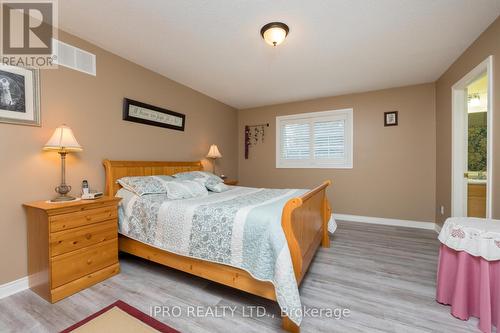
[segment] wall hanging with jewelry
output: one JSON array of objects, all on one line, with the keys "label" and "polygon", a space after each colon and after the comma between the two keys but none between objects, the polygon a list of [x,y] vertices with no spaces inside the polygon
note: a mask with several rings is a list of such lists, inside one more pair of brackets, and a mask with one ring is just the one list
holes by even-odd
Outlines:
[{"label": "wall hanging with jewelry", "polygon": [[254,146],[260,143],[264,143],[265,137],[265,127],[269,127],[269,123],[265,123],[267,124],[250,125],[246,125],[245,128],[245,159],[249,159],[249,150],[251,146]]}]

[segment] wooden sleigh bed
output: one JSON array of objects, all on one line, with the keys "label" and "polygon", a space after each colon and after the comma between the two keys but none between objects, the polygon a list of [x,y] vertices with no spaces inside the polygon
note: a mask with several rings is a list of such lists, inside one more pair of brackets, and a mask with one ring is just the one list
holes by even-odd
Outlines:
[{"label": "wooden sleigh bed", "polygon": [[[283,208],[281,222],[291,255],[294,271],[297,281],[300,284],[319,246],[326,247],[330,245],[327,225],[331,215],[331,209],[326,194],[326,189],[331,184],[330,180],[325,182],[301,196],[289,200]],[[119,250],[181,271],[185,272],[271,300],[276,301],[275,291],[272,283],[256,280],[246,271],[229,266],[178,255],[156,248],[124,236],[120,234],[119,241]],[[121,187],[116,181],[122,177],[129,176],[170,175],[180,172],[203,170],[201,162],[163,162],[141,161],[116,161],[104,160],[106,179],[105,194],[113,197]],[[300,332],[300,328],[287,317],[283,317],[283,328],[290,332]]]}]

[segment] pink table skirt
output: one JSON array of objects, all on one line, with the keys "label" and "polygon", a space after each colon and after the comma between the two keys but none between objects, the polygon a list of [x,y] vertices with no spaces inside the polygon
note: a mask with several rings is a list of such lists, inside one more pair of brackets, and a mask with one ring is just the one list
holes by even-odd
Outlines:
[{"label": "pink table skirt", "polygon": [[446,246],[441,244],[440,248],[437,281],[437,286],[436,299],[439,303],[451,305],[451,314],[456,317],[463,320],[468,320],[470,316],[479,318],[479,328],[482,332],[491,333],[492,326],[500,327],[500,261],[488,261],[480,257],[473,256],[463,251],[456,251]]}]

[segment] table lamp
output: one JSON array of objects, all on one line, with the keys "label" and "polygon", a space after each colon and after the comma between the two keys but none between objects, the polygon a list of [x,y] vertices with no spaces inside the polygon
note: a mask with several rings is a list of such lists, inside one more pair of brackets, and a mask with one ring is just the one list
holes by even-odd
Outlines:
[{"label": "table lamp", "polygon": [[213,172],[215,175],[215,167],[216,159],[221,158],[222,156],[217,146],[218,145],[212,144],[206,157],[210,159],[212,159]]},{"label": "table lamp", "polygon": [[42,149],[45,150],[57,151],[60,155],[61,159],[61,184],[54,189],[60,195],[50,201],[55,202],[71,201],[77,198],[67,195],[71,191],[71,187],[65,183],[65,164],[66,154],[69,152],[75,152],[82,151],[82,147],[78,143],[71,129],[63,124],[57,128],[49,140]]}]

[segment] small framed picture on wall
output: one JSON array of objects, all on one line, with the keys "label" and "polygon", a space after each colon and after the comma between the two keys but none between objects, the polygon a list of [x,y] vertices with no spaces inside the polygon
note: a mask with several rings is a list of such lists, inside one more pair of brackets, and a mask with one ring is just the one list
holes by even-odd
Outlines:
[{"label": "small framed picture on wall", "polygon": [[398,124],[398,111],[391,111],[387,112],[384,112],[384,126],[397,126]]}]

